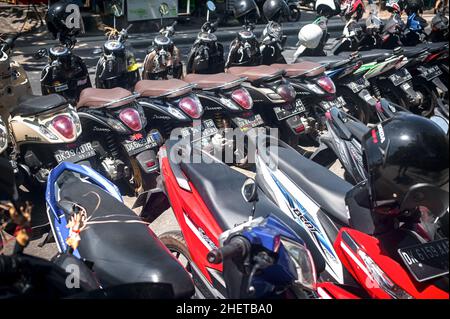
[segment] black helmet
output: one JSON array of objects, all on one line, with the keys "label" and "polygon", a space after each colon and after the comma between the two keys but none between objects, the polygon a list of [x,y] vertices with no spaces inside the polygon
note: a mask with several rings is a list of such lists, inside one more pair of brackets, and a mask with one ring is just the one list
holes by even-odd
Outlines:
[{"label": "black helmet", "polygon": [[[73,11],[75,9],[69,6],[74,6],[73,1],[67,0],[63,0],[55,3],[51,5],[46,16],[47,29],[51,32],[55,39],[59,37],[59,40],[64,43],[69,41],[73,41],[72,37],[73,38],[81,32],[82,32],[84,28],[82,19],[78,12]],[[70,23],[71,25],[66,24]]]},{"label": "black helmet", "polygon": [[239,20],[244,25],[245,21],[250,22],[255,22],[255,24],[260,17],[260,15],[259,8],[254,0],[236,0],[234,3],[233,11],[235,18]]},{"label": "black helmet", "polygon": [[282,17],[288,17],[289,15],[289,8],[285,0],[266,0],[263,6],[263,11],[264,15],[268,21],[272,21],[279,22]]},{"label": "black helmet", "polygon": [[404,9],[407,14],[418,13],[424,7],[424,3],[423,0],[405,0],[407,1],[403,1]]},{"label": "black helmet", "polygon": [[439,126],[430,120],[414,114],[403,113],[381,123],[363,138],[362,144],[365,156],[366,168],[369,174],[368,179],[370,188],[372,208],[376,211],[383,212],[391,212],[399,208],[399,212],[413,211],[421,206],[426,207],[434,214],[439,216],[447,210],[449,203],[448,185],[449,181],[449,142],[448,137]]}]

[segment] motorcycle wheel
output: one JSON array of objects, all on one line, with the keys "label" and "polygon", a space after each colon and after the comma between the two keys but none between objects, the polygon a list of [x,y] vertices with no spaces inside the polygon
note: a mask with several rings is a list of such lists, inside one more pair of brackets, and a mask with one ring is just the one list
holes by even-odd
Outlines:
[{"label": "motorcycle wheel", "polygon": [[369,124],[370,116],[367,115],[364,109],[365,108],[360,107],[360,106],[357,99],[352,98],[352,96],[348,94],[343,94],[343,97],[347,105],[348,111],[349,114],[365,124]]},{"label": "motorcycle wheel", "polygon": [[421,107],[418,108],[413,110],[412,111],[417,114],[428,118],[429,117],[433,115],[435,107],[437,106],[437,97],[433,90],[429,88],[429,87],[425,85],[420,84],[415,87],[416,91],[420,92],[423,96],[423,101]]},{"label": "motorcycle wheel", "polygon": [[215,298],[201,280],[194,276],[191,265],[192,261],[186,242],[181,231],[173,231],[167,232],[159,236],[159,238],[163,244],[167,247],[172,254],[181,264],[191,276],[194,282],[194,286],[196,287],[196,294],[199,294],[205,298],[209,299],[211,298]]}]

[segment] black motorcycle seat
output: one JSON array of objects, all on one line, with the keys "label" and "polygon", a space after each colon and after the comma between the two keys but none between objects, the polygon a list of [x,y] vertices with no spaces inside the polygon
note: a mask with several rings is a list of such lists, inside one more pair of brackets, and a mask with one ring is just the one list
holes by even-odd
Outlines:
[{"label": "black motorcycle seat", "polygon": [[49,94],[51,95],[42,96],[28,95],[20,97],[17,106],[12,108],[10,112],[11,116],[20,116],[24,117],[37,115],[43,113],[50,111],[59,107],[67,105],[68,103],[66,99],[60,95],[56,94]]},{"label": "black motorcycle seat", "polygon": [[71,177],[64,181],[60,186],[59,206],[62,208],[73,202],[83,207],[86,211],[90,222],[85,230],[80,233],[81,239],[78,249],[83,258],[93,263],[93,270],[104,287],[133,283],[160,283],[171,284],[176,298],[190,298],[194,292],[194,287],[190,276],[159,240],[149,227],[141,221],[135,213],[112,196],[98,187],[75,177]]},{"label": "black motorcycle seat", "polygon": [[[305,61],[315,62],[324,65],[332,64],[343,60],[342,56],[337,56],[331,55],[329,56],[300,56],[297,60],[298,62]],[[349,55],[349,53],[346,54]]]},{"label": "black motorcycle seat", "polygon": [[326,168],[304,157],[294,150],[290,148],[277,146],[272,146],[267,149],[273,160],[278,164],[278,169],[283,172],[318,205],[325,210],[325,212],[331,215],[348,226],[350,218],[345,201],[346,195],[353,187],[351,184],[340,178]]},{"label": "black motorcycle seat", "polygon": [[[248,221],[252,213],[252,204],[245,201],[240,191],[247,177],[244,175],[222,163],[188,163],[182,162],[180,166],[183,172],[192,183],[201,196],[209,210],[213,214],[223,231],[234,228],[235,226]],[[260,202],[257,206],[263,208]]]},{"label": "black motorcycle seat", "polygon": [[428,49],[431,53],[437,52],[445,48],[446,46],[448,50],[448,42],[432,42],[434,43],[429,42],[427,43],[421,43],[416,46],[416,48],[424,48]]},{"label": "black motorcycle seat", "polygon": [[427,51],[427,48],[423,47],[404,47],[403,50],[402,54],[406,57],[408,58],[412,58],[417,56],[421,54],[422,53]]},{"label": "black motorcycle seat", "polygon": [[[392,50],[389,50],[378,49],[374,50],[359,52],[360,60],[364,63],[374,62],[381,58],[386,58],[393,55],[393,54]],[[343,57],[348,58],[349,54],[348,52],[344,52],[339,54],[339,56]]]}]

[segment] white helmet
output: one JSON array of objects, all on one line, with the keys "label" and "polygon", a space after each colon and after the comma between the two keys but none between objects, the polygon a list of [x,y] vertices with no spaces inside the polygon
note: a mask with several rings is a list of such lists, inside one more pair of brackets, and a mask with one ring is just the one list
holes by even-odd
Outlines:
[{"label": "white helmet", "polygon": [[340,1],[338,0],[317,0],[315,4],[315,8],[316,12],[317,13],[322,16],[331,17],[340,13]]},{"label": "white helmet", "polygon": [[318,47],[322,38],[323,34],[323,30],[319,25],[315,24],[308,24],[301,28],[298,35],[299,42],[298,43],[299,47],[295,55],[300,55],[304,50],[309,49],[314,49]]}]

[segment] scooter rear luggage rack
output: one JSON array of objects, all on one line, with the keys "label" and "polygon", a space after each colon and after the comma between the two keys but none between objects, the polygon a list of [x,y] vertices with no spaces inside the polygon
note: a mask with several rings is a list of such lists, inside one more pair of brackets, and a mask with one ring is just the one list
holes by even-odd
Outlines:
[{"label": "scooter rear luggage rack", "polygon": [[116,107],[115,104],[127,101],[129,100],[131,102],[135,100],[141,95],[137,93],[135,93],[131,95],[126,97],[109,102],[103,105],[103,107],[112,108]]},{"label": "scooter rear luggage rack", "polygon": [[236,80],[213,87],[209,88],[205,88],[201,90],[206,91],[225,90],[233,88],[243,83],[244,82],[248,81],[248,79],[247,77],[243,77]]},{"label": "scooter rear luggage rack", "polygon": [[152,97],[153,98],[170,98],[177,97],[185,93],[191,92],[193,88],[197,87],[197,85],[195,84],[187,84],[186,86],[176,89],[167,92],[161,95]]}]

